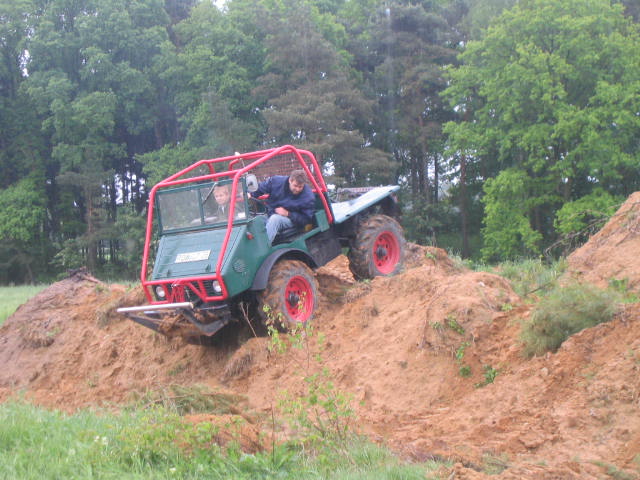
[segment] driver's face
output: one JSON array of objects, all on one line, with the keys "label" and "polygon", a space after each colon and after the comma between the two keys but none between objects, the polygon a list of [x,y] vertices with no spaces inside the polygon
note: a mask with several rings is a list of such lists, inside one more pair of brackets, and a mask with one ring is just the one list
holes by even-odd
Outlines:
[{"label": "driver's face", "polygon": [[301,193],[304,187],[304,183],[300,183],[293,181],[290,177],[289,181],[289,185],[291,192],[295,195]]}]

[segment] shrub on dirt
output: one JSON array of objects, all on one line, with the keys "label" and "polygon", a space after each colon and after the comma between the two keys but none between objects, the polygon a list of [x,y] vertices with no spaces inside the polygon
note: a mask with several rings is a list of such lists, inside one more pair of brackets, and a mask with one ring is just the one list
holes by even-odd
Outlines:
[{"label": "shrub on dirt", "polygon": [[563,286],[557,286],[544,297],[540,301],[533,311],[530,321],[524,326],[521,336],[524,346],[523,354],[527,357],[544,354],[548,351],[555,352],[568,337],[586,328],[611,320],[619,307],[620,295],[610,290],[602,290],[590,284],[573,283]]},{"label": "shrub on dirt", "polygon": [[549,263],[544,262],[539,259],[524,259],[526,260],[502,262],[493,272],[509,280],[515,292],[520,296],[524,298],[533,293],[541,294],[552,289],[555,285],[558,278],[566,270],[567,266],[566,261],[562,259]]}]

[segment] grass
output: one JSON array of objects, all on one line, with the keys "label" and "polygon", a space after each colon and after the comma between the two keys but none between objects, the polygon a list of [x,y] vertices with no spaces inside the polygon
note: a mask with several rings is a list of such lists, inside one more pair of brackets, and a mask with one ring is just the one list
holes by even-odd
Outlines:
[{"label": "grass", "polygon": [[478,262],[471,260],[463,260],[459,255],[453,254],[449,255],[457,269],[469,269],[475,271],[482,271],[497,274],[509,280],[515,292],[520,296],[525,298],[534,293],[539,294],[543,294],[549,291],[555,287],[556,281],[567,269],[567,264],[564,258],[550,262],[545,262],[540,259],[524,259],[516,261],[507,261],[494,265]]},{"label": "grass", "polygon": [[524,344],[523,352],[526,357],[541,355],[549,351],[556,351],[568,337],[584,329],[610,320],[618,309],[621,299],[620,293],[610,290],[602,290],[590,284],[571,283],[565,286],[557,286],[541,299],[534,309],[529,321],[522,330],[521,338]]},{"label": "grass", "polygon": [[24,286],[4,286],[0,287],[0,297],[2,300],[0,303],[0,325],[2,325],[8,317],[14,313],[18,307],[34,296],[48,286],[46,285],[26,285]]},{"label": "grass", "polygon": [[534,293],[541,295],[553,289],[559,276],[566,271],[567,266],[566,261],[562,259],[549,263],[544,262],[539,259],[525,259],[527,260],[504,262],[494,267],[490,271],[504,277],[509,280],[515,292],[520,296],[524,298]]},{"label": "grass", "polygon": [[437,472],[444,464],[431,461],[420,463],[408,463],[400,460],[388,450],[355,436],[342,456],[337,456],[333,450],[310,453],[301,448],[285,445],[276,446],[274,450],[255,454],[245,454],[234,446],[223,449],[214,443],[217,428],[208,423],[192,424],[182,421],[180,416],[161,407],[144,410],[126,411],[116,414],[103,411],[82,411],[72,415],[42,409],[21,401],[14,400],[0,405],[0,478],[23,479],[123,479],[300,479],[413,479],[438,478]]}]

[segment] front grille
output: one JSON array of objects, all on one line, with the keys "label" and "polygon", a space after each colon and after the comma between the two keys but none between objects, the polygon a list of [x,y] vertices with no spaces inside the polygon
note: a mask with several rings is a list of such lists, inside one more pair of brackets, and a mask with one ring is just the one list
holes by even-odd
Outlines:
[{"label": "front grille", "polygon": [[[164,284],[168,294],[166,299],[169,301],[174,302],[186,301],[195,303],[203,299],[195,291],[202,291],[199,287],[201,282],[204,288],[206,296],[211,297],[220,295],[220,292],[216,292],[213,287],[214,280],[208,280],[200,282],[193,282],[196,290],[192,290],[187,284],[183,285],[178,285]],[[158,297],[155,285],[152,290],[156,300],[160,301],[165,300],[165,298]]]},{"label": "front grille", "polygon": [[[219,294],[214,291],[213,286],[213,280],[207,280],[202,282],[207,296],[215,296]],[[185,286],[185,297],[188,301],[193,302],[200,300],[198,294],[193,291],[187,286]]]}]

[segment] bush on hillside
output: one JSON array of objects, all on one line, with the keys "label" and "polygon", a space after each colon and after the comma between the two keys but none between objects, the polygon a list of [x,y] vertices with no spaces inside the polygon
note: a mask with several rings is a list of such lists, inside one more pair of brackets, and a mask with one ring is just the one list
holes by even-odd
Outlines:
[{"label": "bush on hillside", "polygon": [[529,357],[543,354],[549,351],[555,352],[568,337],[586,328],[611,320],[618,308],[620,297],[618,293],[609,290],[605,291],[588,284],[573,283],[565,286],[558,286],[543,297],[535,308],[528,323],[524,326],[521,336],[524,346],[524,356]]}]

